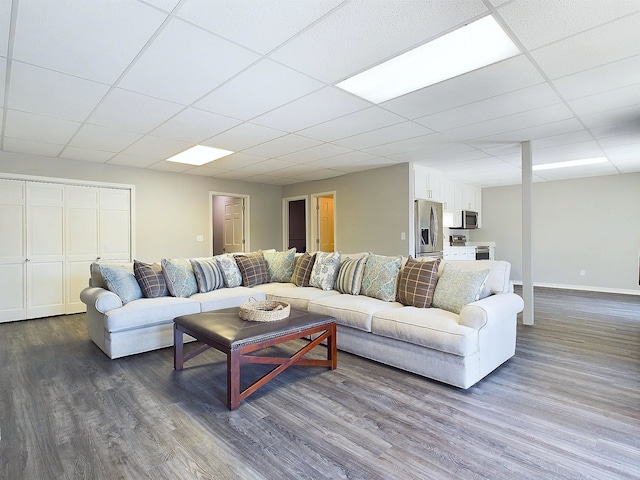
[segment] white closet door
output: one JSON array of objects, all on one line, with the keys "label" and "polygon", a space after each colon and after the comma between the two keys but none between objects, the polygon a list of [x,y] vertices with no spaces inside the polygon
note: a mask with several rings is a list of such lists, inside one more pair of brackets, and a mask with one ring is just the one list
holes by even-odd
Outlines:
[{"label": "white closet door", "polygon": [[82,312],[86,311],[86,305],[80,301],[79,294],[88,284],[91,263],[99,259],[99,207],[100,191],[99,187],[81,186],[65,186],[65,243],[66,275],[65,280],[66,310],[67,314]]},{"label": "white closet door", "polygon": [[27,318],[34,318],[64,314],[65,310],[64,285],[64,224],[63,218],[64,208],[64,185],[32,182],[27,182],[27,191]]},{"label": "white closet door", "polygon": [[25,261],[26,257],[25,244],[25,181],[0,179],[0,322],[26,319]]},{"label": "white closet door", "polygon": [[100,188],[100,210],[99,247],[101,260],[106,261],[113,261],[130,262],[131,248],[131,210],[130,191],[121,189]]}]

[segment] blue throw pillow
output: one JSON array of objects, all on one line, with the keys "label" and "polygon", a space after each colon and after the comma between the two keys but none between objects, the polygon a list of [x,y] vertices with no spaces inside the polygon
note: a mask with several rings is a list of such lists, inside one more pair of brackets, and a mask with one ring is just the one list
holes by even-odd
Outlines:
[{"label": "blue throw pillow", "polygon": [[143,297],[142,291],[133,273],[127,267],[121,266],[113,266],[99,265],[100,272],[108,289],[120,297],[124,304]]}]

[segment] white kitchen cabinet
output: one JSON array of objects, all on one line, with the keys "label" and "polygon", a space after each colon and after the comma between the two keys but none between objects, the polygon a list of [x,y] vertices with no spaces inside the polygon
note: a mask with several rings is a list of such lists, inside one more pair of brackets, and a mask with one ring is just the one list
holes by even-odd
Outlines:
[{"label": "white kitchen cabinet", "polygon": [[443,201],[443,197],[441,184],[443,176],[440,172],[417,165],[414,165],[414,197],[417,199],[424,199],[439,202]]},{"label": "white kitchen cabinet", "polygon": [[131,261],[131,234],[130,189],[105,188],[94,186],[81,186],[50,182],[0,179],[0,322],[28,319],[83,311],[86,307],[79,299],[79,293],[88,283],[90,263],[104,255],[105,259],[124,262]]},{"label": "white kitchen cabinet", "polygon": [[452,246],[448,247],[445,247],[443,251],[443,260],[475,260],[476,248],[473,246]]},{"label": "white kitchen cabinet", "polygon": [[443,207],[443,211],[451,213],[455,212],[455,182],[448,179],[442,178],[440,184],[441,188],[441,192]]}]

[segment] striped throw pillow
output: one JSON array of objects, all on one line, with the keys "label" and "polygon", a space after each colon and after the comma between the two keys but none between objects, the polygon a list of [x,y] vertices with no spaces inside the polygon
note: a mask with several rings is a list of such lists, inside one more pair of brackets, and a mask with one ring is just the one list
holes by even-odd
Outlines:
[{"label": "striped throw pillow", "polygon": [[353,295],[359,295],[367,256],[365,256],[359,259],[350,259],[349,257],[345,258],[341,264],[335,283],[335,289],[341,293]]},{"label": "striped throw pillow", "polygon": [[192,265],[198,287],[198,292],[203,293],[219,289],[225,286],[223,274],[217,262],[213,257],[209,259],[191,259],[190,261]]}]

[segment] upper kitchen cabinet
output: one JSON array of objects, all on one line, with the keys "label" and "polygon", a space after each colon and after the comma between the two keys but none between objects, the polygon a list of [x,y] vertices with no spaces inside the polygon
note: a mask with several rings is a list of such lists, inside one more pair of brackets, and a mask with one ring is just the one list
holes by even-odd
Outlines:
[{"label": "upper kitchen cabinet", "polygon": [[443,177],[441,173],[418,165],[414,165],[414,187],[415,199],[425,199],[440,202],[444,202],[443,197],[442,184]]}]

